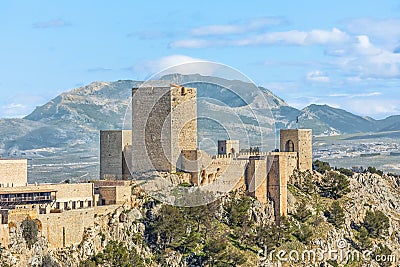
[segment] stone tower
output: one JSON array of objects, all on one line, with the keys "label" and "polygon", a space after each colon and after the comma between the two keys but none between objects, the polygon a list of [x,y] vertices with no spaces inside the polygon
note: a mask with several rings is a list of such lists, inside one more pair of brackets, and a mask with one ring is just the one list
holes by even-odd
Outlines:
[{"label": "stone tower", "polygon": [[264,156],[250,156],[249,161],[246,167],[245,172],[244,179],[247,193],[253,197],[257,199],[262,203],[265,204],[268,202],[267,199],[267,158]]},{"label": "stone tower", "polygon": [[218,140],[218,154],[221,155],[229,155],[234,156],[239,153],[239,140]]},{"label": "stone tower", "polygon": [[132,144],[133,170],[140,172],[152,170],[167,172],[175,172],[177,163],[182,150],[197,150],[197,113],[196,88],[189,88],[177,85],[164,85],[158,86],[146,86],[132,89]]},{"label": "stone tower", "polygon": [[297,152],[298,156],[298,164],[297,168],[301,171],[312,170],[312,129],[288,129],[284,130],[280,130],[280,152]]},{"label": "stone tower", "polygon": [[114,180],[127,179],[130,177],[130,173],[129,168],[131,160],[132,131],[128,130],[105,130],[100,132],[100,179]]}]

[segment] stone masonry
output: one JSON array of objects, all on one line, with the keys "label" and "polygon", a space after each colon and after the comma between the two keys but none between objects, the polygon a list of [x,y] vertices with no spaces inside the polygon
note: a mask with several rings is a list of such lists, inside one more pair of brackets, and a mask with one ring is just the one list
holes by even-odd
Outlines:
[{"label": "stone masonry", "polygon": [[27,160],[25,159],[1,159],[0,157],[0,187],[26,186],[27,182]]},{"label": "stone masonry", "polygon": [[105,131],[100,131],[100,179],[116,180],[127,179],[130,177],[130,172],[129,168],[131,164],[131,150],[130,152],[132,141],[132,130],[107,130]]},{"label": "stone masonry", "polygon": [[197,150],[197,114],[196,89],[173,85],[165,86],[151,87],[133,88],[132,93],[132,142],[133,170],[139,172],[152,170],[172,172],[176,172],[176,166],[182,150]]},{"label": "stone masonry", "polygon": [[280,129],[280,152],[297,152],[298,156],[298,169],[301,171],[312,170],[312,136],[311,129]]}]

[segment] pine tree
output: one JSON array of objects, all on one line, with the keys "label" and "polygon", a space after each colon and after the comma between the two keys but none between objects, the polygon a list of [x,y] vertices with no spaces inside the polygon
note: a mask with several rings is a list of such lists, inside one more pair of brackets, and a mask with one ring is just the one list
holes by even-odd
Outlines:
[{"label": "pine tree", "polygon": [[327,221],[331,223],[336,227],[339,228],[344,224],[345,220],[345,215],[343,210],[338,201],[334,201],[331,206],[329,210],[325,212],[326,218],[327,216]]}]

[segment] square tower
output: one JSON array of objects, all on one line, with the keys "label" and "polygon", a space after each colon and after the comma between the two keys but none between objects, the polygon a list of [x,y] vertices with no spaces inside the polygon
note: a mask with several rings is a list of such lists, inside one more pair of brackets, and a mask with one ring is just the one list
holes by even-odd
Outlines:
[{"label": "square tower", "polygon": [[298,152],[298,170],[303,171],[307,170],[312,171],[312,129],[288,129],[284,130],[280,129],[280,152]]},{"label": "square tower", "polygon": [[247,193],[261,202],[261,203],[265,204],[268,202],[267,199],[267,158],[264,156],[250,156],[249,161],[246,167],[245,171],[244,180]]},{"label": "square tower", "polygon": [[239,153],[239,140],[218,140],[218,154],[221,155],[230,155],[234,156],[235,154]]},{"label": "square tower", "polygon": [[128,179],[130,176],[129,166],[131,165],[131,154],[132,134],[132,130],[101,130],[100,133],[100,179],[115,180]]},{"label": "square tower", "polygon": [[163,85],[161,86],[146,86],[132,89],[132,146],[133,170],[139,172],[154,170],[168,172],[175,172],[178,161],[182,150],[197,150],[197,111],[196,88],[189,88],[177,85]]}]

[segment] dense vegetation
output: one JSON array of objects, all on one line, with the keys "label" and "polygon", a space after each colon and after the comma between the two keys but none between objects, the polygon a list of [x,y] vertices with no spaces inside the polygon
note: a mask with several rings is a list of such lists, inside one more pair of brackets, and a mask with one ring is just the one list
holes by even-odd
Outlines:
[{"label": "dense vegetation", "polygon": [[[268,251],[283,249],[306,249],[314,246],[314,241],[332,231],[341,231],[345,227],[352,230],[354,235],[346,237],[350,246],[354,249],[361,251],[368,249],[377,255],[381,253],[391,254],[390,248],[381,244],[383,239],[388,236],[389,220],[387,216],[380,211],[368,210],[361,223],[357,224],[346,220],[345,208],[348,204],[349,182],[350,171],[342,169],[334,171],[322,163],[320,167],[325,169],[325,173],[317,179],[309,172],[295,172],[292,178],[294,182],[288,188],[295,202],[288,215],[279,219],[279,223],[275,223],[272,217],[266,220],[258,218],[257,212],[265,211],[263,207],[251,197],[240,191],[236,191],[207,205],[196,207],[177,207],[168,205],[149,199],[144,210],[144,216],[141,220],[145,227],[144,233],[134,237],[134,243],[141,247],[147,247],[151,252],[150,256],[145,256],[137,251],[134,247],[127,247],[122,241],[109,241],[103,251],[82,262],[80,266],[85,267],[107,266],[112,267],[121,266],[125,267],[158,265],[163,266],[171,266],[171,259],[175,259],[183,265],[190,266],[256,266],[259,253],[268,247]],[[330,265],[337,266],[338,262],[332,261]]]}]

